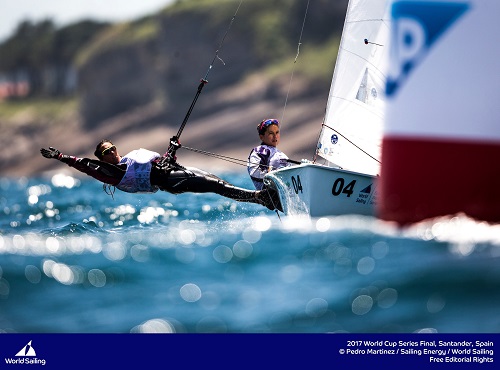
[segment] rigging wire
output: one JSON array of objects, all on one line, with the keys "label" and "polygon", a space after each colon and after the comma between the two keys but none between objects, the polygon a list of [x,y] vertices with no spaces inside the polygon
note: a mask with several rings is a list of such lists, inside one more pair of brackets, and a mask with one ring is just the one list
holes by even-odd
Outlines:
[{"label": "rigging wire", "polygon": [[[224,61],[219,56],[219,52],[222,48],[223,44],[228,33],[242,4],[243,0],[241,0],[236,10],[224,35],[212,61],[207,71],[205,76],[202,80],[200,85],[198,88],[198,92],[178,133],[175,139],[178,139],[183,129],[198,97],[204,84],[208,83],[207,79],[210,72],[216,59],[218,59],[225,65]],[[300,53],[300,47],[308,12],[310,0],[308,0],[305,11],[297,47],[297,52],[293,63],[293,67],[286,96],[281,118],[281,122],[283,122],[293,79],[295,67],[297,61]],[[247,160],[240,159],[222,155],[184,146],[178,146],[185,149],[211,157],[227,161],[238,165],[247,166],[248,164]],[[288,159],[289,162],[295,164],[300,164],[301,162],[290,159]]]},{"label": "rigging wire", "polygon": [[191,151],[211,157],[227,161],[231,163],[240,165],[245,166],[247,165],[247,160],[240,159],[227,156],[198,149],[192,148],[186,146],[182,146],[182,148]]},{"label": "rigging wire", "polygon": [[379,163],[381,163],[379,160],[367,152],[359,146],[350,140],[345,136],[335,129],[325,124],[323,124],[323,126],[328,128],[335,132],[346,140],[359,150],[374,160]]},{"label": "rigging wire", "polygon": [[219,56],[219,51],[221,51],[226,38],[230,30],[238,12],[244,0],[240,0],[240,1],[236,10],[230,21],[230,22],[217,49],[213,58],[205,75],[201,81],[201,83],[198,88],[198,91],[194,99],[178,132],[175,138],[179,139],[182,132],[192,111],[201,91],[203,87],[208,81],[208,77],[213,67],[215,60],[218,59],[225,65],[224,61]]},{"label": "rigging wire", "polygon": [[[201,154],[211,157],[227,161],[228,162],[235,164],[246,166],[248,165],[248,161],[246,160],[236,158],[227,156],[198,149],[184,146],[181,147],[181,148]],[[300,164],[301,162],[291,159],[286,159],[287,162],[295,164]],[[266,166],[259,163],[260,164],[252,164],[251,166],[255,167],[259,166],[262,167],[266,167],[270,168],[272,166]]]},{"label": "rigging wire", "polygon": [[[174,138],[178,140],[184,128],[191,113],[204,85],[208,82],[207,79],[216,59],[220,60],[223,65],[225,65],[225,63],[219,55],[219,51],[221,50],[225,40],[240,8],[244,0],[240,0],[237,8],[230,22],[210,64],[208,69],[198,88],[198,91],[178,132]],[[295,57],[286,95],[281,117],[281,121],[283,124],[294,75],[296,63],[300,54],[300,48],[306,20],[307,18],[310,0],[307,1],[297,47],[297,52]],[[182,146],[184,148],[188,150],[237,164],[245,166],[247,165],[247,161],[201,150]],[[379,163],[381,163],[378,159],[374,157],[336,130],[324,124],[322,125],[329,128],[341,136],[362,152]],[[316,162],[318,154],[317,147],[313,158],[313,162]],[[369,39],[364,39],[364,44],[376,44],[367,40]],[[300,162],[290,160],[291,163],[300,164]],[[174,152],[181,146],[174,148]],[[318,138],[318,140],[321,136],[321,131]]]},{"label": "rigging wire", "polygon": [[218,48],[215,53],[214,57],[208,69],[204,78],[206,81],[216,59],[218,59],[223,63],[221,64],[225,65],[224,61],[219,57],[219,52],[222,48],[222,47],[232,25],[233,24],[237,14],[244,0],[240,0],[240,1],[236,10],[232,18],[220,43]]},{"label": "rigging wire", "polygon": [[[170,158],[175,158],[175,150],[182,146],[175,146],[176,143],[185,125],[195,103],[200,94],[203,87],[207,82],[207,78],[209,73],[212,68],[214,62],[217,58],[225,65],[224,61],[218,56],[219,49],[221,48],[224,41],[243,1],[241,0],[235,13],[221,42],[220,47],[216,52],[211,64],[204,78],[201,82],[196,96],[176,137],[173,137],[174,141],[169,148],[169,152]],[[283,109],[281,120],[283,122],[292,82],[296,63],[300,52],[300,46],[310,1],[308,0],[297,47],[297,53],[295,57],[294,64]],[[244,166],[249,166],[247,161],[201,150],[183,146],[186,149],[209,156]],[[275,209],[276,213],[281,222],[281,218],[277,209]],[[290,163],[300,164],[300,162],[289,160]],[[272,202],[275,207],[274,202],[271,197]],[[171,146],[173,150],[171,153]],[[255,165],[259,167],[259,164]]]},{"label": "rigging wire", "polygon": [[219,56],[219,51],[221,50],[225,40],[240,8],[244,0],[240,0],[237,8],[233,16],[217,49],[213,58],[205,75],[201,80],[194,98],[176,135],[170,139],[170,145],[169,145],[165,159],[167,162],[174,163],[176,162],[175,155],[176,151],[180,146],[179,139],[186,125],[189,118],[200,95],[204,86],[208,83],[208,76],[213,67],[215,60],[218,59],[225,65],[224,61]]},{"label": "rigging wire", "polygon": [[297,47],[297,51],[293,64],[292,72],[290,78],[287,92],[283,109],[281,118],[281,122],[283,123],[288,100],[292,83],[293,77],[294,77],[295,65],[298,59],[300,53],[300,49],[302,37],[305,26],[310,0],[308,0],[304,16],[301,30]]}]

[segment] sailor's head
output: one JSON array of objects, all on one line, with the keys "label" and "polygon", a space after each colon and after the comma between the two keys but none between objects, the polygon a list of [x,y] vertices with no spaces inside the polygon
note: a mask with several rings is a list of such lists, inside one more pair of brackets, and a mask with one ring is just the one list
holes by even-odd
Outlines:
[{"label": "sailor's head", "polygon": [[264,119],[257,127],[257,132],[258,130],[260,140],[266,145],[275,147],[279,144],[280,138],[280,134],[279,121],[276,119]]},{"label": "sailor's head", "polygon": [[98,159],[108,163],[116,164],[120,162],[121,158],[115,145],[108,139],[104,139],[99,142],[96,147],[94,154]]},{"label": "sailor's head", "polygon": [[258,130],[259,135],[264,135],[268,127],[272,126],[270,125],[276,125],[279,129],[279,121],[276,119],[265,119],[261,121],[257,127],[257,132]]}]

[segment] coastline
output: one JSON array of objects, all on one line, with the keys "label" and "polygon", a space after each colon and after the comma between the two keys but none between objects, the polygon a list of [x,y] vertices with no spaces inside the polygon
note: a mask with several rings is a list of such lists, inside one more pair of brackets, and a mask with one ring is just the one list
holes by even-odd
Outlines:
[{"label": "coastline", "polygon": [[[67,173],[76,177],[84,175],[58,161],[48,160],[40,155],[39,148],[53,146],[65,154],[93,158],[93,152],[97,143],[103,139],[110,139],[116,144],[122,154],[141,147],[156,151],[162,154],[167,150],[170,137],[177,133],[178,125],[154,120],[146,125],[140,123],[147,116],[156,114],[154,106],[146,106],[103,122],[95,129],[85,130],[75,117],[63,123],[48,125],[34,124],[2,125],[2,137],[0,141],[0,177],[27,177],[46,176],[56,172]],[[251,149],[260,143],[255,128],[264,117],[280,117],[275,113],[266,114],[262,112],[279,112],[283,108],[268,102],[264,102],[236,108],[228,108],[204,117],[190,120],[183,131],[180,142],[184,146],[231,158],[235,161],[223,160],[181,148],[177,153],[178,160],[182,165],[197,167],[215,174],[231,171],[242,171],[246,173],[246,160]],[[317,99],[306,99],[296,102],[288,108],[287,118],[282,124],[280,149],[292,159],[299,160],[303,158],[312,159],[324,112],[324,102]]]}]

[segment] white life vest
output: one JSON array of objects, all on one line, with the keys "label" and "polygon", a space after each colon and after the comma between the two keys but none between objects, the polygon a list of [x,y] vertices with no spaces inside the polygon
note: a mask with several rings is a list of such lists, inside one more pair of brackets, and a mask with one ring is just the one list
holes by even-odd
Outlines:
[{"label": "white life vest", "polygon": [[115,187],[125,192],[134,193],[152,193],[156,192],[160,189],[156,186],[151,185],[150,178],[151,168],[152,166],[151,161],[160,157],[161,154],[141,148],[142,149],[134,150],[122,157],[120,163],[125,163],[127,166],[126,172],[119,184]]},{"label": "white life vest", "polygon": [[289,165],[287,161],[288,156],[275,147],[262,144],[263,145],[253,148],[249,156],[247,164],[247,169],[256,189],[259,190],[263,188],[263,179],[270,166],[272,171]]}]

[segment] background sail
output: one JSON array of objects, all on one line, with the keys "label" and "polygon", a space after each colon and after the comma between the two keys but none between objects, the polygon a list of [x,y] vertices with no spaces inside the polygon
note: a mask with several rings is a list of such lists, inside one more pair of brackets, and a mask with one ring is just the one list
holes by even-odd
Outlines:
[{"label": "background sail", "polygon": [[500,32],[500,2],[496,0],[441,1],[394,1],[392,8],[392,31],[395,42],[391,44],[390,65],[387,89],[388,99],[381,174],[379,212],[381,218],[405,224],[435,217],[464,213],[473,218],[496,223],[500,221],[500,107],[498,100],[500,44],[490,38]]},{"label": "background sail", "polygon": [[379,173],[380,148],[382,135],[385,104],[384,94],[386,79],[385,75],[389,43],[389,29],[388,0],[351,0],[349,3],[328,101],[324,123],[318,144],[317,154],[344,169],[375,175]]}]

